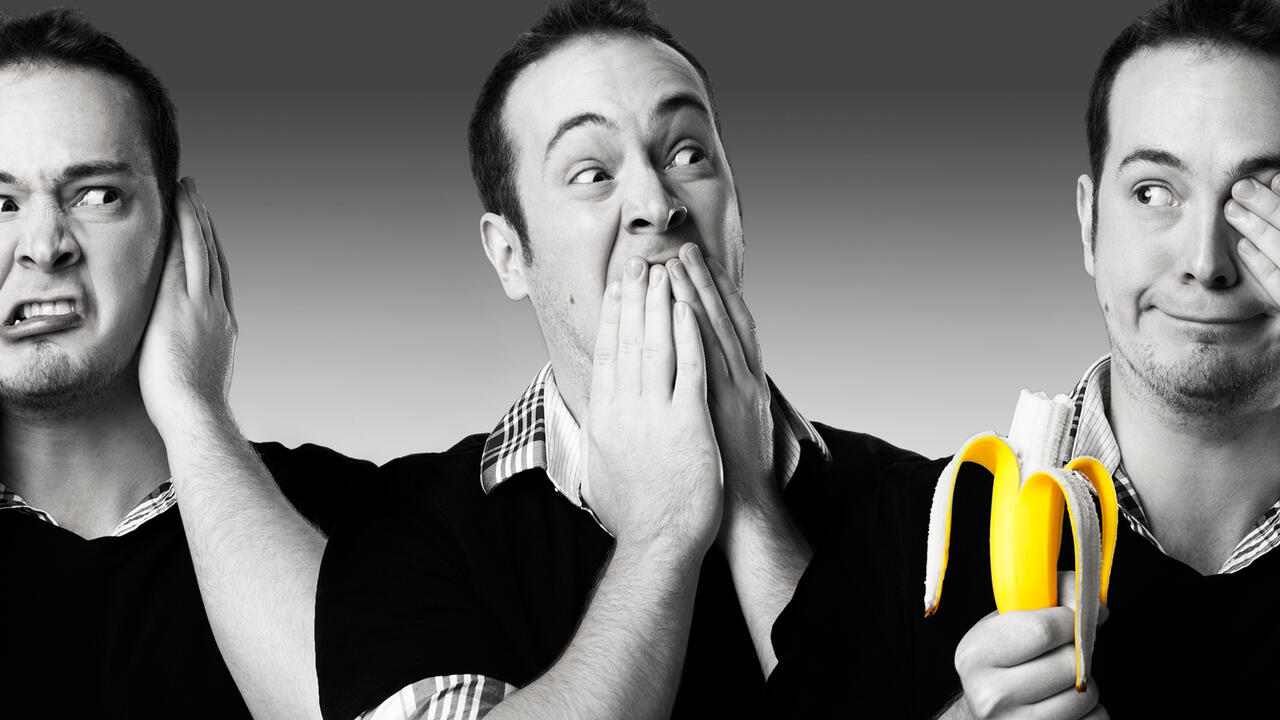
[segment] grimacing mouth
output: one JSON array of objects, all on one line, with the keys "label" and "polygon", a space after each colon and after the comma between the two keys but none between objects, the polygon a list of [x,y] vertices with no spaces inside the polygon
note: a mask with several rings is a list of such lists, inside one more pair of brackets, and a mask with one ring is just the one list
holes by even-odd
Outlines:
[{"label": "grimacing mouth", "polygon": [[69,297],[56,298],[58,299],[25,301],[17,303],[4,321],[4,325],[12,327],[20,325],[24,321],[39,317],[64,315],[76,313],[78,308],[77,299]]}]

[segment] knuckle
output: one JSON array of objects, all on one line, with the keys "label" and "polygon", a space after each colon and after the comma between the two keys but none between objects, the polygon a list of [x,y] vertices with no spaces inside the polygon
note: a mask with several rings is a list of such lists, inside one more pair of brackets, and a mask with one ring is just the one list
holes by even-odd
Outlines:
[{"label": "knuckle", "polygon": [[593,363],[595,367],[602,368],[612,367],[616,361],[616,353],[611,349],[598,349],[595,353]]},{"label": "knuckle", "polygon": [[639,351],[641,347],[641,340],[636,336],[628,334],[619,335],[618,342],[618,354],[633,354]]},{"label": "knuckle", "polygon": [[979,686],[972,691],[966,690],[966,700],[973,715],[978,718],[986,718],[994,716],[1000,709],[1003,698],[988,686]]}]

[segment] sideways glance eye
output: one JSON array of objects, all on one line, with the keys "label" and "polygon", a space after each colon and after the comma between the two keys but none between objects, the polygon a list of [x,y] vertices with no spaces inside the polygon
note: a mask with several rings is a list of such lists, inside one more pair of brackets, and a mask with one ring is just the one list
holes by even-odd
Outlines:
[{"label": "sideways glance eye", "polygon": [[691,165],[701,161],[706,157],[705,153],[698,147],[691,146],[679,149],[667,167],[669,168],[683,166]]},{"label": "sideways glance eye", "polygon": [[1134,196],[1140,204],[1156,207],[1169,207],[1177,204],[1171,191],[1167,188],[1156,185],[1140,185],[1134,191]]},{"label": "sideways glance eye", "polygon": [[19,209],[17,204],[11,198],[5,197],[0,197],[0,212],[6,213],[17,212]]},{"label": "sideways glance eye", "polygon": [[598,168],[591,168],[577,173],[570,181],[571,184],[589,184],[608,181],[611,177],[607,173]]},{"label": "sideways glance eye", "polygon": [[72,207],[102,206],[117,202],[122,198],[119,192],[110,188],[94,188],[88,190]]}]

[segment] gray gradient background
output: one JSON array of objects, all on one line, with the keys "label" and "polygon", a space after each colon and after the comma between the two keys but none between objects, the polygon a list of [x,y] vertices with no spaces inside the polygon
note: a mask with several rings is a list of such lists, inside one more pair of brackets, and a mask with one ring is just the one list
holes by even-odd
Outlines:
[{"label": "gray gradient background", "polygon": [[[653,1],[660,18],[708,66],[721,104],[725,141],[744,202],[747,243],[746,296],[758,322],[768,371],[799,409],[814,420],[873,433],[933,456],[951,452],[974,431],[1006,429],[1020,387],[1064,392],[1107,346],[1090,280],[1082,268],[1073,181],[1088,168],[1082,120],[1091,73],[1112,36],[1151,3],[920,2],[896,5],[813,2],[737,3]],[[542,9],[542,2],[443,4],[408,9],[374,1],[332,6],[228,2],[200,4],[82,3],[89,17],[157,70],[179,107],[184,173],[197,177],[230,259],[240,328],[232,402],[247,436],[296,444],[307,440],[380,461],[411,452],[444,449],[466,434],[489,430],[546,359],[531,307],[507,301],[478,243],[479,204],[469,174],[464,134],[470,107],[490,66]],[[21,15],[48,6],[23,0],[4,9]]]}]

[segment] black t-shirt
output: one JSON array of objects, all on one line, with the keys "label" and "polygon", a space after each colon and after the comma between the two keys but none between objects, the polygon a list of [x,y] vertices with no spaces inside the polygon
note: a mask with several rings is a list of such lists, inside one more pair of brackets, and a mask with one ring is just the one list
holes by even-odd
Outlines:
[{"label": "black t-shirt", "polygon": [[[784,716],[932,717],[961,690],[953,662],[956,645],[973,624],[995,609],[989,563],[991,476],[978,465],[964,464],[954,493],[949,560],[937,614],[924,618],[924,582],[928,520],[934,485],[947,460],[930,461],[886,446],[879,462],[838,488],[846,497],[833,501],[845,516],[835,522],[840,536],[818,551],[787,608],[774,626],[773,639],[780,662],[768,682],[769,703]],[[1273,604],[1280,586],[1280,552],[1273,551],[1233,574],[1204,576],[1166,555],[1121,520],[1109,591],[1109,618],[1098,630],[1091,671],[1101,702],[1114,718],[1271,716],[1277,713],[1274,649],[1280,639],[1280,615]],[[1065,531],[1059,567],[1072,569],[1070,530]],[[844,688],[840,693],[813,693],[820,686]]]},{"label": "black t-shirt", "polygon": [[[249,713],[216,646],[197,585],[177,505],[123,536],[87,540],[22,511],[0,511],[0,551],[5,559],[0,591],[0,717],[103,718],[250,718]],[[357,508],[351,501],[371,481],[375,466],[311,444],[290,450],[274,442],[255,446],[270,471],[297,510],[326,533]]]},{"label": "black t-shirt", "polygon": [[[535,469],[511,477],[486,496],[480,484],[480,458],[485,436],[476,434],[445,453],[404,457],[383,467],[385,495],[371,506],[369,523],[347,525],[330,540],[322,566],[317,601],[317,659],[323,715],[331,720],[350,720],[418,679],[476,673],[520,687],[533,681],[554,662],[572,638],[614,542],[589,515],[558,494],[543,470]],[[709,707],[716,717],[756,717],[762,709],[764,679],[736,597],[725,557],[713,546],[703,561],[674,717],[705,717]],[[786,501],[803,528],[815,527],[827,478],[839,476],[838,460],[829,468],[816,448],[805,442],[798,469],[785,490]],[[843,433],[817,426],[830,447]]]}]

